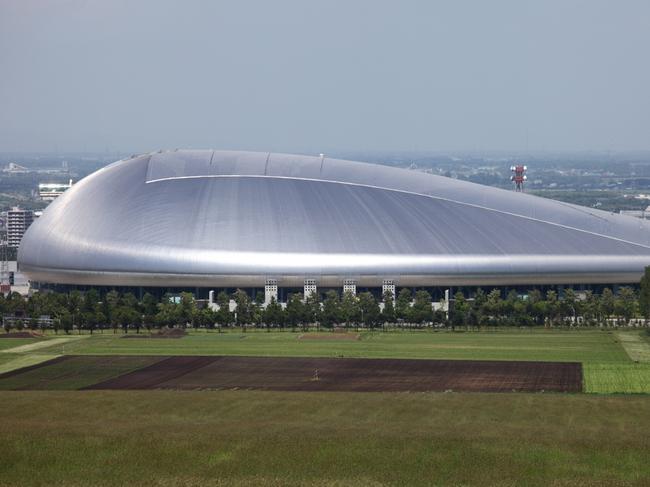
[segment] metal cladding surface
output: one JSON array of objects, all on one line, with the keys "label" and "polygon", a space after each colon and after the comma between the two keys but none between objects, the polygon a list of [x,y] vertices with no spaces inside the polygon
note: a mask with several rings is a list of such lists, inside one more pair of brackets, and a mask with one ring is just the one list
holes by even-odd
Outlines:
[{"label": "metal cladding surface", "polygon": [[355,279],[360,286],[380,286],[385,278],[408,286],[537,284],[621,283],[638,281],[646,265],[650,265],[650,225],[647,221],[405,169],[325,158],[263,153],[212,151],[170,151],[144,155],[117,162],[86,177],[53,202],[25,234],[18,253],[19,266],[32,281],[94,285],[231,287],[240,286],[263,286],[266,278],[276,278],[279,286],[302,286],[304,278],[314,278],[320,286],[341,286],[343,279]]}]

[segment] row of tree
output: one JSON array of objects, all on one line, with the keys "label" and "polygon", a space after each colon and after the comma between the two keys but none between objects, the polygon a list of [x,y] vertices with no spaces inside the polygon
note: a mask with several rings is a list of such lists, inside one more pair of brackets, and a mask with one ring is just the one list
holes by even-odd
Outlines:
[{"label": "row of tree", "polygon": [[[371,292],[355,294],[347,292],[341,296],[333,289],[322,296],[313,294],[305,298],[299,293],[290,295],[285,307],[273,300],[264,307],[264,295],[258,294],[254,300],[244,291],[238,290],[232,294],[222,292],[216,297],[217,309],[199,305],[191,293],[182,293],[178,296],[166,295],[159,299],[148,293],[139,299],[131,293],[109,292],[102,296],[96,291],[61,293],[52,292],[34,293],[29,299],[14,292],[6,297],[0,295],[0,306],[5,328],[28,326],[34,328],[50,325],[57,330],[122,328],[126,331],[131,329],[184,326],[212,328],[229,326],[290,327],[325,327],[346,326],[374,328],[390,324],[429,325],[459,327],[502,326],[555,326],[564,324],[589,326],[629,323],[632,318],[650,318],[650,279],[643,278],[639,294],[632,287],[621,287],[616,294],[606,287],[600,295],[589,291],[579,293],[567,288],[560,297],[554,289],[544,293],[533,289],[523,296],[513,291],[504,298],[498,288],[486,293],[480,288],[470,299],[458,292],[449,305],[434,311],[429,293],[424,290],[413,291],[404,288],[394,297],[389,291],[382,296],[383,307]],[[230,311],[230,300],[235,302],[234,310]]]}]

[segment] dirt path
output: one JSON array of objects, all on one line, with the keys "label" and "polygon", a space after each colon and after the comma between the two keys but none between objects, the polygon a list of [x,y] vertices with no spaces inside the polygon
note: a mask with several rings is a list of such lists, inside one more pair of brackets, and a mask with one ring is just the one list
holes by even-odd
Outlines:
[{"label": "dirt path", "polygon": [[46,348],[58,345],[63,345],[69,342],[81,339],[88,338],[89,335],[82,335],[78,336],[71,336],[40,341],[32,344],[23,345],[11,348],[0,350],[0,353],[7,353],[14,354],[27,353]]},{"label": "dirt path", "polygon": [[650,344],[640,334],[640,332],[617,332],[616,335],[624,349],[632,361],[646,363],[650,363]]}]

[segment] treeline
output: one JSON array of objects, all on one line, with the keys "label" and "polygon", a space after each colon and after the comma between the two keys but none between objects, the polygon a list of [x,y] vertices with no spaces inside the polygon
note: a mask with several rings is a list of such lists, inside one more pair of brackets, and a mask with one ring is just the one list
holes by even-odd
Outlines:
[{"label": "treeline", "polygon": [[[621,287],[616,294],[606,287],[601,294],[565,289],[561,297],[554,289],[544,293],[533,289],[523,296],[512,291],[504,299],[500,290],[496,289],[486,292],[480,289],[470,299],[458,291],[448,306],[448,311],[433,308],[430,294],[424,290],[400,289],[395,298],[389,291],[382,296],[383,307],[372,293],[365,292],[357,294],[328,291],[322,296],[312,294],[305,299],[301,293],[290,294],[285,307],[273,300],[265,307],[263,294],[257,294],[255,301],[246,292],[239,290],[232,294],[220,292],[215,299],[219,309],[212,309],[203,302],[199,303],[191,293],[163,296],[160,300],[148,293],[139,299],[131,293],[109,292],[102,296],[96,291],[62,293],[50,292],[35,293],[28,299],[15,292],[6,297],[0,295],[0,309],[6,331],[15,328],[51,328],[57,331],[110,329],[123,331],[171,327],[221,328],[225,327],[296,328],[331,328],[335,327],[376,328],[388,326],[415,327],[558,326],[603,326],[626,325],[636,318],[650,319],[650,287],[643,280],[638,294],[632,287]],[[234,310],[230,311],[230,300],[234,300]]]}]

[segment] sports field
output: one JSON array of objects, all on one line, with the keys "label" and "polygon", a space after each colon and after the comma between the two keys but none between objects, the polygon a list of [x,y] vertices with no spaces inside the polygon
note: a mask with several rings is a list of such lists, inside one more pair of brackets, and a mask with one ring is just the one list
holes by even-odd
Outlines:
[{"label": "sports field", "polygon": [[[364,333],[342,337],[332,334],[303,336],[297,332],[193,332],[179,339],[126,338],[110,333],[81,337],[51,336],[0,350],[0,366],[22,361],[34,367],[6,373],[0,380],[3,419],[0,423],[0,485],[388,485],[650,485],[650,364],[647,360],[650,343],[642,331],[559,331],[537,330],[487,333],[412,332]],[[313,369],[318,356],[330,366],[362,358],[423,359],[422,364],[435,359],[461,372],[469,360],[500,360],[529,362],[554,362],[581,364],[585,393],[331,392],[317,383],[317,392],[238,390],[235,383],[217,390],[75,390],[140,376],[148,381],[172,355],[206,363],[208,367],[191,367],[187,376],[153,378],[152,387],[176,388],[206,377],[233,380],[231,374],[249,366],[250,374],[239,374],[238,380],[260,380],[263,360],[273,360],[281,370],[299,370],[285,361],[294,359],[306,371]],[[395,368],[381,372],[411,375],[398,359]],[[188,361],[173,359],[165,367]]]}]

